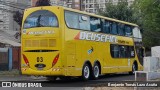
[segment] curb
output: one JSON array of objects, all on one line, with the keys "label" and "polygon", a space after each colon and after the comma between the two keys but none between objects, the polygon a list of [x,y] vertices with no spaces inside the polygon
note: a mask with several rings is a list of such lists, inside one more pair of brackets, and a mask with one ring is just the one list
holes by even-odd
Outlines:
[{"label": "curb", "polygon": [[19,70],[13,70],[9,71],[0,71],[0,76],[10,76],[21,75]]}]

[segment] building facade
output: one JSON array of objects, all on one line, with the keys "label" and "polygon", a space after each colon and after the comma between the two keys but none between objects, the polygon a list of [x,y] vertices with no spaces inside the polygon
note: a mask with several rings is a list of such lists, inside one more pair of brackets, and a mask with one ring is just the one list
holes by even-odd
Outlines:
[{"label": "building facade", "polygon": [[[98,10],[101,9],[99,10],[104,10],[105,8],[106,3],[109,2],[114,2],[112,3],[116,5],[117,4],[119,0],[50,0],[52,6],[53,5],[57,5],[66,7],[76,9],[83,11],[85,11],[91,13],[97,13]],[[132,4],[134,0],[127,0],[130,6]],[[32,6],[35,6],[35,4],[37,0],[32,0]]]},{"label": "building facade", "polygon": [[22,12],[25,8],[30,6],[31,4],[31,0],[0,0],[0,36],[7,39],[4,40],[9,40],[17,42],[20,42],[20,38],[16,38],[16,36],[15,35],[20,32],[20,26],[14,21],[13,16],[15,12],[15,11],[19,11]]}]

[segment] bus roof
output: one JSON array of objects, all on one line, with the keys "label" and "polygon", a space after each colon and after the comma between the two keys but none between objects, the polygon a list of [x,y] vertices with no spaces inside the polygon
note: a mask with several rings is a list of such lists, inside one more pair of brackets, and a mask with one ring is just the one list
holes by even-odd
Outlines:
[{"label": "bus roof", "polygon": [[[40,8],[44,7],[55,7],[64,8],[62,9],[67,10],[79,13],[83,14],[97,17],[105,19],[112,21],[113,21],[125,24],[138,27],[138,25],[133,23],[127,22],[120,20],[115,19],[107,17],[106,17],[99,15],[94,14],[82,11],[74,9],[64,7],[60,6],[43,6]],[[32,8],[27,8],[30,9],[34,8],[38,8],[40,7],[30,7]],[[27,9],[26,9],[26,10],[27,10]]]}]

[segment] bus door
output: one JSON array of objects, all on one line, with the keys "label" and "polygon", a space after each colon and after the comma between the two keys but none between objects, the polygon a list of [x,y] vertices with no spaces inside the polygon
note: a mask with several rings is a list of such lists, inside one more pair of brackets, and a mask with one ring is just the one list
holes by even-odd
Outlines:
[{"label": "bus door", "polygon": [[129,53],[129,47],[125,45],[119,45],[119,61],[120,59],[119,64],[119,69],[124,70],[122,71],[126,71],[130,65],[131,59],[128,55]]},{"label": "bus door", "polygon": [[141,64],[142,66],[143,64],[143,60],[145,49],[142,47],[136,47],[136,51],[139,61]]}]

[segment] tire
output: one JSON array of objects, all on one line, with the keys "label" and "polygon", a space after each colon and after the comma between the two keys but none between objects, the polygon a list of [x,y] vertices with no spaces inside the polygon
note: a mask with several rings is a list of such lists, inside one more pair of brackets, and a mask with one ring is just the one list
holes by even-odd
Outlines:
[{"label": "tire", "polygon": [[92,79],[96,80],[97,79],[99,78],[100,72],[100,67],[96,62],[95,65],[93,67]]},{"label": "tire", "polygon": [[82,80],[86,81],[89,80],[91,71],[90,72],[90,68],[88,64],[84,64],[82,71]]},{"label": "tire", "polygon": [[132,71],[128,73],[131,75],[134,75],[136,70],[137,70],[137,67],[135,63],[133,63],[132,67]]}]

